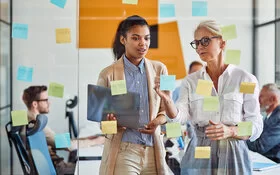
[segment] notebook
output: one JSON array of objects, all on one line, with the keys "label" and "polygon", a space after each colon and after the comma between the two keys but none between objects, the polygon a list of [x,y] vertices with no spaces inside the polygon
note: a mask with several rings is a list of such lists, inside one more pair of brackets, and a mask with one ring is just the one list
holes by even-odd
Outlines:
[{"label": "notebook", "polygon": [[106,120],[107,113],[113,113],[117,116],[117,120],[118,126],[121,126],[134,129],[139,129],[139,121],[140,95],[137,93],[128,92],[125,94],[111,96],[111,89],[105,87],[94,85],[88,84],[87,115],[87,120],[99,122]]},{"label": "notebook", "polygon": [[276,162],[272,163],[268,163],[258,162],[253,162],[253,170],[256,171],[261,171],[273,168],[279,167],[280,165],[280,164],[274,163]]}]

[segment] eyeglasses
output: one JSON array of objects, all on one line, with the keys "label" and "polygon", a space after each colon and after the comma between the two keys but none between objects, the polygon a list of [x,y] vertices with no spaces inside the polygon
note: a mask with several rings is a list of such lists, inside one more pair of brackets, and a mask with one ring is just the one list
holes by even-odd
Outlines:
[{"label": "eyeglasses", "polygon": [[206,47],[208,46],[211,40],[211,39],[216,38],[220,38],[220,36],[216,36],[210,37],[206,36],[204,37],[203,37],[199,40],[195,40],[190,43],[190,46],[191,44],[192,48],[197,49],[199,45],[199,42],[202,46]]},{"label": "eyeglasses", "polygon": [[48,99],[41,99],[37,100],[34,100],[39,102],[41,101],[46,102],[48,102]]}]

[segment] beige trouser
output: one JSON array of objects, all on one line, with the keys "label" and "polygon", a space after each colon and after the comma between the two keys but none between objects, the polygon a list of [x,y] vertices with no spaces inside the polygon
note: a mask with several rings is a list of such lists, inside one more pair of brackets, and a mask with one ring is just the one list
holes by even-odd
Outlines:
[{"label": "beige trouser", "polygon": [[115,167],[114,175],[155,175],[157,174],[156,167],[154,151],[154,147],[150,147],[143,145],[130,143],[126,142],[121,143]]}]

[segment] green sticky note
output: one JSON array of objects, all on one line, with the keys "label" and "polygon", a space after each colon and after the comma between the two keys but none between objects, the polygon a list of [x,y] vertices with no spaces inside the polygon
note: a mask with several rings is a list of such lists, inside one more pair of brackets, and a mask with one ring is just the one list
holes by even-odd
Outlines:
[{"label": "green sticky note", "polygon": [[126,94],[127,92],[126,84],[125,80],[115,80],[117,81],[112,81],[110,82],[111,86],[111,94],[113,95],[117,95]]},{"label": "green sticky note", "polygon": [[130,4],[137,5],[138,4],[138,0],[122,0],[122,3],[125,4]]},{"label": "green sticky note", "polygon": [[212,89],[213,85],[213,82],[212,81],[199,79],[197,84],[196,93],[197,94],[205,96],[211,96]]},{"label": "green sticky note", "polygon": [[252,134],[252,122],[250,121],[246,122],[242,122],[238,123],[238,128],[237,135],[240,136],[251,136]]},{"label": "green sticky note", "polygon": [[255,89],[256,84],[251,82],[242,82],[240,86],[240,92],[242,93],[249,94],[253,94]]},{"label": "green sticky note", "polygon": [[238,65],[240,64],[240,60],[241,52],[240,50],[227,50],[226,53],[225,63],[228,64],[233,64]]},{"label": "green sticky note", "polygon": [[28,124],[28,120],[27,111],[23,110],[18,110],[14,111],[11,111],[12,121],[12,125],[15,126],[27,125]]},{"label": "green sticky note", "polygon": [[211,154],[211,148],[208,146],[202,146],[200,147],[196,147],[195,150],[195,158],[198,159],[209,159]]},{"label": "green sticky note", "polygon": [[222,32],[222,36],[224,40],[228,40],[237,38],[236,25],[232,24],[234,25],[231,25],[225,26],[221,28]]},{"label": "green sticky note", "polygon": [[49,86],[48,95],[50,96],[62,98],[64,93],[64,85],[52,82],[49,84]]},{"label": "green sticky note", "polygon": [[178,137],[180,137],[182,135],[181,130],[181,124],[179,123],[167,123],[166,126],[166,132],[167,138]]},{"label": "green sticky note", "polygon": [[203,106],[203,111],[218,111],[219,109],[219,100],[218,96],[206,96],[204,97]]}]

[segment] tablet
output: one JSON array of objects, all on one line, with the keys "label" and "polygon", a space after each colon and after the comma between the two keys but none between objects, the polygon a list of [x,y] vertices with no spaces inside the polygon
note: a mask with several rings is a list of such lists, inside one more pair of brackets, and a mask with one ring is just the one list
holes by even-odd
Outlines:
[{"label": "tablet", "polygon": [[91,121],[101,122],[106,120],[107,113],[112,113],[116,114],[118,126],[121,126],[134,129],[139,129],[139,121],[140,113],[139,115],[140,101],[140,96],[138,93],[128,92],[125,94],[111,96],[111,89],[105,87],[94,85],[89,84],[88,87],[87,111],[87,119]]}]

